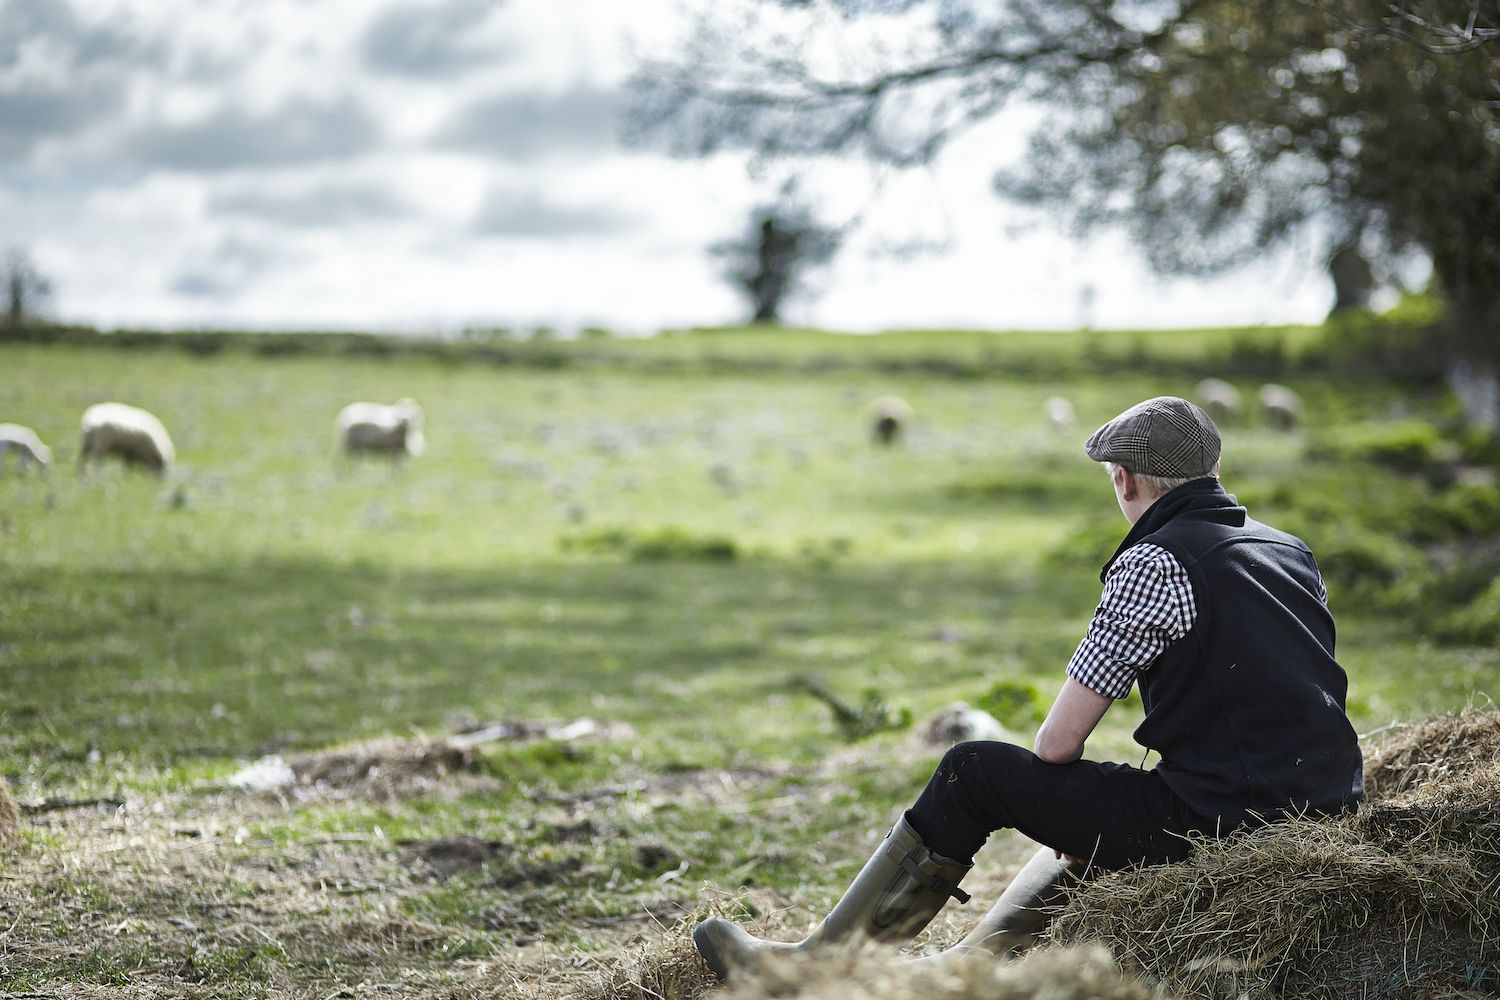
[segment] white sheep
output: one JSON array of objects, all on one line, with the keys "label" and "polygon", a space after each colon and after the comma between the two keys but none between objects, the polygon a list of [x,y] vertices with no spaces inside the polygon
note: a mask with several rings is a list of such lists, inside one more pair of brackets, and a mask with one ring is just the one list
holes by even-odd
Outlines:
[{"label": "white sheep", "polygon": [[1269,425],[1280,430],[1291,430],[1299,424],[1302,411],[1302,402],[1297,393],[1288,387],[1276,384],[1264,384],[1259,392],[1259,402],[1263,416]]},{"label": "white sheep", "polygon": [[946,747],[956,743],[979,740],[988,741],[1012,741],[1016,739],[992,714],[959,701],[950,704],[920,727],[918,733],[923,742],[935,746]]},{"label": "white sheep", "polygon": [[912,418],[912,409],[906,401],[896,396],[884,396],[876,399],[870,404],[870,416],[873,435],[877,443],[886,446],[894,444]]},{"label": "white sheep", "polygon": [[21,425],[10,423],[0,423],[0,472],[4,471],[8,455],[14,453],[19,467],[24,468],[32,466],[44,469],[50,466],[52,459],[51,451],[33,430]]},{"label": "white sheep", "polygon": [[1197,384],[1196,393],[1199,403],[1215,422],[1224,422],[1237,419],[1241,413],[1242,403],[1241,394],[1235,386],[1221,379],[1208,377]]},{"label": "white sheep", "polygon": [[341,410],[336,421],[340,448],[346,456],[367,453],[400,457],[421,455],[425,444],[422,430],[423,414],[421,407],[414,400],[402,398],[392,405],[366,402],[351,403]]},{"label": "white sheep", "polygon": [[93,404],[84,412],[81,423],[81,444],[78,462],[80,472],[89,461],[96,463],[112,455],[120,458],[128,465],[138,465],[158,475],[164,475],[175,461],[175,451],[170,437],[159,419],[146,410],[116,402]]},{"label": "white sheep", "polygon": [[1073,405],[1067,398],[1059,396],[1051,396],[1046,399],[1043,404],[1044,413],[1048,423],[1056,431],[1060,433],[1066,433],[1072,430],[1076,422],[1076,415]]}]

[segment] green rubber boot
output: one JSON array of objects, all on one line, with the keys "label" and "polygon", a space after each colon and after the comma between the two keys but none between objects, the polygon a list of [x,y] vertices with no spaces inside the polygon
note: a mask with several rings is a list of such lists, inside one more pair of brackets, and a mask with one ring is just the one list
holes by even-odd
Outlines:
[{"label": "green rubber boot", "polygon": [[765,955],[782,952],[803,951],[834,944],[857,945],[867,941],[896,942],[912,939],[934,918],[950,897],[966,903],[970,897],[957,886],[973,865],[958,863],[930,851],[903,816],[893,827],[830,914],[804,940],[794,943],[769,941],[754,937],[729,921],[715,916],[698,924],[693,933],[694,944],[719,979],[727,979],[731,971],[749,966]]},{"label": "green rubber boot", "polygon": [[1079,882],[1087,865],[1057,858],[1053,849],[1042,848],[1033,855],[974,929],[960,941],[944,951],[914,961],[926,967],[938,967],[975,953],[988,954],[999,958],[1012,956],[1026,949],[1038,939],[1054,912],[1065,903],[1068,890]]}]

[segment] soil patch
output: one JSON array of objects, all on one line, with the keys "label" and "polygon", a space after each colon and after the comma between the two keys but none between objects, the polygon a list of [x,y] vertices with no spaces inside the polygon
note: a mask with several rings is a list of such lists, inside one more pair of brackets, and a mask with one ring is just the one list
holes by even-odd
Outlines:
[{"label": "soil patch", "polygon": [[482,870],[488,867],[507,862],[515,853],[514,847],[504,842],[467,837],[456,837],[425,841],[400,840],[399,845],[439,878],[445,879],[467,871]]},{"label": "soil patch", "polygon": [[514,889],[524,886],[542,886],[567,883],[579,875],[584,868],[577,859],[562,859],[558,860],[516,866],[496,877],[491,884],[495,887],[503,889]]}]

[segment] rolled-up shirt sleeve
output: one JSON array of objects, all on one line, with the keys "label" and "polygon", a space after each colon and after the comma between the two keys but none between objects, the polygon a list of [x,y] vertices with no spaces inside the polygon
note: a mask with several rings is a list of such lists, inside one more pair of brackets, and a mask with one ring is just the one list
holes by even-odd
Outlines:
[{"label": "rolled-up shirt sleeve", "polygon": [[1140,671],[1145,669],[1169,646],[1187,634],[1197,616],[1191,584],[1184,568],[1166,549],[1145,542],[1126,550],[1110,569],[1099,604],[1085,636],[1068,664],[1067,675],[1094,692],[1116,700],[1127,697]]}]

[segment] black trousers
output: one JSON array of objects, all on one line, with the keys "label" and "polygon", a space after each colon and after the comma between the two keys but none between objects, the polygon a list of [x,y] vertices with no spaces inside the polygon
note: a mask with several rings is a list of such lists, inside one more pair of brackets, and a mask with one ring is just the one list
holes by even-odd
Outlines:
[{"label": "black trousers", "polygon": [[1196,814],[1174,795],[1159,774],[1126,765],[1082,760],[1064,764],[1046,763],[1027,749],[1000,742],[977,741],[956,744],[946,753],[919,798],[905,816],[930,849],[955,861],[969,862],[993,831],[1011,828],[1043,845],[1089,861],[1097,869],[1112,870],[1140,863],[1157,864],[1182,860],[1192,852],[1186,835],[1196,832],[1214,834],[1214,822]]}]

